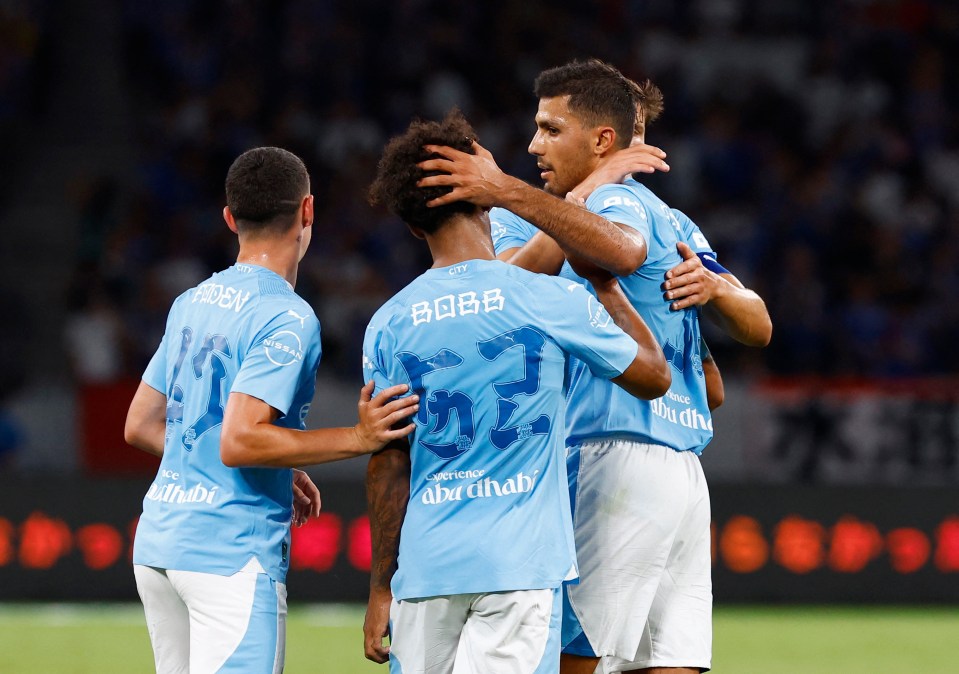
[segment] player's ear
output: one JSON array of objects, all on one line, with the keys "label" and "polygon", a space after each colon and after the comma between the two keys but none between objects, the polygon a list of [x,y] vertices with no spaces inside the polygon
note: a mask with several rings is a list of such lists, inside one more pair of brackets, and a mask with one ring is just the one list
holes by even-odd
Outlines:
[{"label": "player's ear", "polygon": [[602,156],[613,150],[616,142],[616,132],[612,127],[604,126],[596,129],[594,148],[595,153],[599,156]]},{"label": "player's ear", "polygon": [[238,233],[238,231],[235,219],[228,206],[225,206],[223,210],[223,217],[229,229],[234,233]]},{"label": "player's ear", "polygon": [[310,227],[314,221],[314,196],[310,194],[303,198],[301,205],[301,222],[303,227]]},{"label": "player's ear", "polygon": [[419,239],[426,239],[425,235],[423,231],[416,227],[407,223],[407,226],[413,236]]}]

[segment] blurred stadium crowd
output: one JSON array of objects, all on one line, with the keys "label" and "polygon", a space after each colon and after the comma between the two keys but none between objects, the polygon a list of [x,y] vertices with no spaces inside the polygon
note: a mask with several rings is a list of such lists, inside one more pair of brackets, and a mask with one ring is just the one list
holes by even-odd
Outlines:
[{"label": "blurred stadium crowd", "polygon": [[[278,144],[302,155],[312,173],[318,227],[297,288],[316,309],[323,327],[324,370],[357,380],[362,331],[374,309],[425,266],[427,250],[408,237],[400,223],[367,207],[364,197],[382,144],[416,115],[437,118],[455,104],[462,108],[504,170],[536,182],[535,162],[525,151],[533,130],[532,80],[540,70],[576,57],[598,56],[634,78],[651,77],[665,92],[666,111],[647,133],[647,141],[666,150],[673,172],[648,180],[655,192],[699,223],[728,267],[765,298],[774,320],[774,341],[767,350],[745,352],[710,332],[713,349],[727,374],[910,376],[959,372],[959,129],[959,5],[943,0],[845,0],[821,4],[795,0],[602,1],[567,3],[534,0],[464,3],[423,0],[324,2],[297,0],[262,2],[169,0],[160,4],[122,0],[125,85],[135,110],[137,167],[130,175],[91,180],[76,200],[83,233],[68,297],[67,343],[73,345],[75,371],[82,382],[138,375],[157,344],[169,301],[183,289],[231,262],[232,237],[220,219],[225,169],[237,154],[253,145]],[[43,78],[50,77],[40,45],[55,3],[37,0],[0,6],[0,138],[12,128],[8,122],[42,104]]]}]

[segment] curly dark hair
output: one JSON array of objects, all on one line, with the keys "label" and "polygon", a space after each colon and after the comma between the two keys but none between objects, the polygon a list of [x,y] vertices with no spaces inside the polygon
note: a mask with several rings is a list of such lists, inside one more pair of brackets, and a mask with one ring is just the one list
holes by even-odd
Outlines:
[{"label": "curly dark hair", "polygon": [[233,162],[228,171],[225,183],[227,205],[237,222],[238,229],[242,232],[286,231],[303,198],[310,193],[310,179],[304,163],[298,156],[286,150],[275,147],[257,147],[244,152]]},{"label": "curly dark hair", "polygon": [[543,71],[534,82],[534,94],[539,98],[550,98],[569,95],[569,108],[587,126],[610,125],[616,132],[616,146],[621,149],[629,145],[632,137],[637,108],[636,85],[629,80],[616,68],[597,59],[591,59],[586,61],[575,61]]},{"label": "curly dark hair", "polygon": [[453,215],[458,213],[471,214],[478,211],[479,207],[468,202],[460,201],[434,208],[427,207],[426,203],[451,191],[450,187],[418,187],[417,182],[424,177],[439,173],[423,171],[416,163],[438,156],[425,150],[424,145],[431,144],[448,146],[473,155],[472,141],[477,140],[476,133],[458,109],[454,108],[442,122],[419,120],[414,120],[404,133],[391,139],[384,149],[383,154],[378,164],[376,178],[369,188],[368,199],[371,204],[384,206],[408,224],[428,233],[434,232]]}]

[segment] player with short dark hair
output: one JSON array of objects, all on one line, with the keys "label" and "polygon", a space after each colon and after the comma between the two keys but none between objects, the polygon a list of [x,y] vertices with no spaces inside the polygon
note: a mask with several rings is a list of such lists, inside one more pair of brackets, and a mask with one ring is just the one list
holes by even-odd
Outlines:
[{"label": "player with short dark hair", "polygon": [[[592,672],[602,657],[602,671],[681,669],[689,671],[710,668],[711,652],[710,512],[707,487],[697,456],[712,436],[697,307],[685,297],[673,306],[663,300],[663,280],[686,263],[679,253],[686,236],[673,210],[629,176],[621,184],[594,185],[576,217],[581,200],[536,197],[498,169],[488,155],[471,156],[443,148],[435,148],[442,158],[422,165],[446,173],[423,180],[426,185],[452,187],[451,193],[433,203],[462,198],[487,207],[502,206],[491,214],[498,254],[523,267],[554,273],[562,264],[562,277],[582,281],[568,261],[584,256],[618,276],[625,293],[656,335],[672,368],[672,386],[664,397],[649,402],[622,395],[575,363],[572,375],[567,420],[567,440],[581,583],[568,585],[569,604],[564,619],[564,673]],[[535,118],[537,129],[529,148],[541,169],[545,192],[563,198],[626,150],[635,129],[638,104],[647,98],[652,106],[644,124],[661,110],[661,97],[651,85],[637,86],[605,63],[576,62],[543,72],[537,82],[546,81]],[[592,85],[600,92],[590,106],[582,103]],[[649,147],[642,148],[646,170],[665,168],[648,162]],[[598,217],[613,230],[591,226]],[[632,95],[607,95],[624,90]]]},{"label": "player with short dark hair", "polygon": [[622,150],[629,146],[636,117],[636,90],[631,82],[612,66],[597,60],[573,62],[541,72],[534,82],[534,93],[538,99],[554,99],[562,97],[571,112],[587,127],[611,126],[616,133],[612,138],[612,146]]},{"label": "player with short dark hair", "polygon": [[[659,347],[610,274],[584,263],[579,268],[594,283],[595,297],[577,283],[530,272],[495,260],[486,211],[463,202],[437,220],[426,204],[449,190],[423,187],[421,182],[440,169],[421,168],[435,145],[457,146],[468,155],[476,135],[456,110],[442,122],[416,122],[386,146],[371,191],[371,199],[403,217],[412,234],[427,241],[435,264],[390,300],[371,318],[364,345],[364,375],[373,378],[377,389],[405,381],[422,401],[409,442],[399,440],[371,457],[366,479],[372,540],[371,592],[364,630],[366,657],[378,662],[391,661],[391,671],[449,674],[457,662],[471,671],[516,674],[555,672],[559,667],[560,585],[577,576],[564,458],[564,396],[567,357],[575,357],[597,377],[614,382],[633,395],[656,398],[669,387],[669,371]],[[381,642],[390,631],[389,651]]]},{"label": "player with short dark hair", "polygon": [[409,433],[413,426],[391,427],[416,409],[417,396],[391,399],[407,391],[405,384],[389,388],[371,400],[372,382],[362,389],[356,426],[303,431],[313,395],[320,354],[319,323],[310,306],[294,292],[298,265],[309,245],[313,220],[313,200],[306,168],[298,157],[281,148],[259,147],[240,154],[228,171],[224,220],[240,241],[236,264],[180,295],[173,303],[161,343],[148,366],[128,411],[124,436],[129,444],[160,457],[160,468],[145,497],[134,541],[134,570],[159,674],[230,672],[281,672],[284,662],[287,572],[289,565],[291,520],[300,524],[319,513],[321,494],[305,472],[291,468],[363,455]]}]

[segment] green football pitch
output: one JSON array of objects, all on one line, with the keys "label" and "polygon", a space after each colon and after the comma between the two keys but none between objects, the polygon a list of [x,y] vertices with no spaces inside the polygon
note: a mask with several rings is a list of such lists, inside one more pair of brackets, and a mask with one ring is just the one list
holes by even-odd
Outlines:
[{"label": "green football pitch", "polygon": [[[904,673],[942,674],[959,672],[959,607],[720,607],[715,610],[714,671],[719,674]],[[152,657],[141,610],[138,605],[0,604],[0,671],[4,674],[135,674],[152,672]],[[387,668],[364,661],[361,650],[362,607],[338,605],[293,605],[290,610],[286,674],[387,674]]]}]

